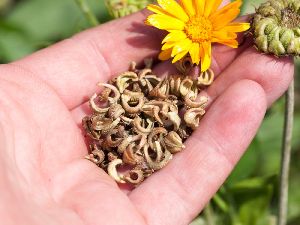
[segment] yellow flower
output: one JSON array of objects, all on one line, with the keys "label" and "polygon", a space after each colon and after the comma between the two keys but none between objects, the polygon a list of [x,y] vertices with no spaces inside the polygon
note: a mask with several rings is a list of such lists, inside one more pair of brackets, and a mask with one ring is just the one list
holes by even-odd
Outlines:
[{"label": "yellow flower", "polygon": [[149,15],[145,23],[160,29],[165,30],[169,32],[162,42],[163,44],[159,59],[164,60],[174,57],[173,63],[181,59],[188,54],[191,56],[192,62],[198,65],[201,60],[201,71],[206,71],[211,66],[211,47],[212,43],[220,43],[234,48],[238,48],[237,36],[236,32],[242,32],[248,30],[251,24],[247,23],[232,22],[239,14],[242,1],[238,0],[229,4],[223,8],[219,9],[222,0],[180,0],[178,4],[175,0],[157,0],[159,6],[150,4],[147,8],[156,14]]}]

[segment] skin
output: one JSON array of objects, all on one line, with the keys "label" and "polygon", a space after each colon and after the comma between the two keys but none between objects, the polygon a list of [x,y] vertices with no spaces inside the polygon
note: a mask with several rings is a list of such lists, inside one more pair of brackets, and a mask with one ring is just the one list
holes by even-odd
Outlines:
[{"label": "skin", "polygon": [[[217,75],[216,81],[204,94],[209,95],[210,107],[199,128],[187,142],[185,151],[176,155],[169,165],[149,178],[135,190],[125,192],[106,174],[90,162],[82,158],[88,153],[80,126],[82,117],[87,113],[86,101],[97,89],[96,83],[107,81],[114,75],[127,69],[129,61],[141,62],[144,58],[156,56],[159,51],[162,32],[144,25],[145,12],[140,12],[126,18],[114,21],[81,33],[69,39],[15,62],[0,66],[0,216],[2,225],[17,224],[67,224],[78,225],[116,224],[181,225],[188,224],[203,208],[228,176],[257,132],[267,108],[284,93],[293,77],[293,64],[290,58],[279,59],[258,53],[250,44],[245,44],[237,50],[215,45],[213,52],[213,68]],[[170,65],[169,61],[156,65],[156,71],[164,73]]]}]

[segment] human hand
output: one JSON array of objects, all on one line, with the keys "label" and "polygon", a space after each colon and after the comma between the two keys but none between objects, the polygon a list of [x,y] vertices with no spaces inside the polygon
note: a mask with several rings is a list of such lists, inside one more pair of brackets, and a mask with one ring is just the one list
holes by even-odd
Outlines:
[{"label": "human hand", "polygon": [[[130,61],[140,62],[145,58],[157,55],[160,45],[161,38],[158,31],[142,24],[146,16],[141,12],[126,18],[114,21],[84,32],[64,41],[11,64],[0,66],[0,175],[0,216],[2,224],[83,224],[154,224],[187,224],[198,214],[224,181],[242,155],[254,136],[264,116],[267,107],[283,94],[292,79],[293,65],[290,59],[278,59],[257,53],[251,45],[246,43],[237,50],[215,45],[212,68],[218,77],[207,91],[210,101],[210,106],[198,129],[186,143],[186,149],[175,156],[169,165],[149,178],[135,190],[124,193],[106,173],[84,158],[88,151],[80,129],[81,119],[86,113],[86,101],[97,89],[96,84],[100,81],[105,82],[118,73],[126,70]],[[157,74],[171,70],[168,61],[156,65]]]}]

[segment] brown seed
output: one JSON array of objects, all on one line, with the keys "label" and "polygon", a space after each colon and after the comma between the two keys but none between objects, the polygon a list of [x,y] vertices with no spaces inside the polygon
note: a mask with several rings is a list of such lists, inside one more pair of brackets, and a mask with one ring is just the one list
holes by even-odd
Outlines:
[{"label": "brown seed", "polygon": [[180,85],[180,93],[182,97],[185,97],[188,93],[192,92],[196,92],[197,89],[196,89],[194,85],[194,81],[191,79],[187,77],[184,79],[183,79]]},{"label": "brown seed", "polygon": [[108,152],[107,157],[109,162],[111,162],[117,159],[118,159],[118,155],[116,153],[112,152]]},{"label": "brown seed", "polygon": [[[201,74],[198,79],[187,76],[173,76],[162,79],[156,76],[149,66],[141,70],[136,67],[136,63],[132,63],[129,71],[121,74],[117,77],[113,79],[107,84],[98,84],[105,88],[99,95],[95,94],[90,100],[90,105],[93,110],[93,114],[84,118],[82,122],[84,128],[88,136],[92,138],[92,144],[90,147],[91,154],[85,157],[104,169],[114,180],[120,183],[125,183],[137,185],[154,172],[166,166],[171,159],[173,155],[181,151],[184,147],[183,142],[191,135],[193,130],[198,126],[201,118],[205,112],[205,107],[207,103],[207,98],[202,97],[197,101],[197,97],[199,90],[213,80],[211,70]],[[122,165],[126,167],[131,169],[125,173],[125,176],[118,172],[118,168]]]},{"label": "brown seed", "polygon": [[110,90],[114,93],[114,97],[108,97],[108,100],[110,104],[114,104],[117,103],[120,98],[120,93],[118,89],[114,86],[110,84],[108,84],[98,83],[98,86],[102,87],[102,86],[107,88],[112,89]]},{"label": "brown seed", "polygon": [[175,75],[171,76],[168,77],[170,88],[170,94],[174,95],[178,97],[182,96],[180,94],[180,89],[181,83],[184,78],[183,76]]},{"label": "brown seed", "polygon": [[96,144],[89,148],[92,148],[96,150],[93,150],[91,154],[85,157],[87,159],[98,165],[99,165],[104,161],[105,157],[105,156],[104,152],[100,149],[98,148]]},{"label": "brown seed", "polygon": [[[144,97],[141,96],[137,99],[134,98],[134,96],[125,94],[122,94],[121,98],[122,100],[122,105],[124,109],[127,113],[132,115],[133,114],[137,114],[141,111],[143,106],[145,102]],[[139,103],[137,104],[135,104],[130,101],[135,101]]]},{"label": "brown seed", "polygon": [[185,105],[190,108],[204,108],[208,101],[208,98],[203,96],[201,97],[200,97],[199,101],[196,101],[197,95],[198,94],[196,94],[191,91],[191,92],[188,93],[185,97]]},{"label": "brown seed", "polygon": [[93,129],[97,131],[100,131],[105,134],[106,133],[110,132],[113,129],[118,125],[121,119],[119,118],[118,118],[115,120],[107,118],[101,118],[94,116],[96,117],[92,117],[91,120]]},{"label": "brown seed", "polygon": [[123,139],[121,138],[115,138],[114,136],[118,133],[118,129],[114,129],[114,130],[109,131],[105,138],[104,143],[102,145],[109,148],[113,148],[116,147],[121,144],[121,143]]},{"label": "brown seed", "polygon": [[161,127],[157,127],[156,129],[155,127],[149,135],[148,138],[148,143],[151,149],[154,149],[154,145],[155,141],[163,141],[163,139],[168,133],[168,132],[165,128]]},{"label": "brown seed", "polygon": [[175,65],[178,71],[179,70],[182,74],[186,75],[190,74],[189,73],[193,67],[193,63],[191,57],[187,56],[185,57],[184,57],[180,60],[175,63]]},{"label": "brown seed", "polygon": [[158,106],[152,105],[147,103],[143,106],[142,111],[142,112],[151,117],[155,120],[162,125],[163,123],[163,122],[160,117],[159,115],[160,109]]},{"label": "brown seed", "polygon": [[168,97],[169,93],[169,83],[167,79],[165,79],[161,81],[156,87],[151,90],[149,94],[151,97],[155,97],[159,99],[166,99]]},{"label": "brown seed", "polygon": [[82,121],[82,124],[83,128],[89,137],[91,137],[91,138],[96,140],[100,140],[101,136],[101,132],[94,130],[92,126],[92,121],[91,123],[90,117],[84,117]]},{"label": "brown seed", "polygon": [[123,93],[126,88],[128,87],[130,82],[134,82],[138,81],[138,75],[134,72],[125,72],[121,74],[117,77],[116,84],[118,88],[120,93]]},{"label": "brown seed", "polygon": [[135,132],[143,134],[149,134],[152,130],[154,126],[154,123],[149,119],[141,119],[138,115],[133,121],[133,128]]},{"label": "brown seed", "polygon": [[145,178],[144,174],[142,170],[132,170],[130,171],[124,175],[124,180],[128,183],[130,184],[137,185],[141,183],[142,183]]},{"label": "brown seed", "polygon": [[89,103],[92,110],[97,113],[102,114],[103,114],[103,116],[108,112],[109,108],[110,107],[103,108],[99,107],[96,103],[97,102],[95,102],[98,96],[96,95],[98,94],[94,94],[90,99]]},{"label": "brown seed", "polygon": [[[160,161],[154,160],[153,160],[149,154],[149,145],[145,145],[143,151],[144,149],[144,155],[147,163],[149,167],[155,171],[159,170],[166,166],[171,159],[172,159],[172,155],[169,151],[165,150],[164,154]],[[162,152],[160,143],[157,140],[154,144],[157,152]]]},{"label": "brown seed", "polygon": [[194,131],[199,125],[199,124],[201,117],[205,114],[205,110],[204,109],[200,107],[201,108],[192,108],[187,111],[184,116],[184,119],[188,127],[191,127]]},{"label": "brown seed", "polygon": [[152,75],[152,71],[148,69],[144,69],[146,70],[142,70],[139,74],[139,82],[143,88],[147,88],[146,89],[146,90],[144,89],[144,92],[149,93],[155,87],[160,83],[161,79],[154,75]]},{"label": "brown seed", "polygon": [[206,71],[201,73],[198,78],[197,83],[197,85],[201,87],[206,86],[208,86],[212,84],[214,80],[214,76],[215,76],[213,71],[210,69],[209,69]]},{"label": "brown seed", "polygon": [[126,149],[123,154],[123,162],[129,165],[134,166],[138,164],[141,164],[143,161],[144,160],[143,157],[136,154],[134,149],[136,148],[136,144],[133,143],[129,145]]},{"label": "brown seed", "polygon": [[117,170],[117,168],[118,166],[123,164],[122,160],[120,159],[116,159],[114,160],[108,164],[108,170],[107,168],[108,173],[116,182],[121,183],[126,183],[123,178],[124,178],[123,175],[119,174]]},{"label": "brown seed", "polygon": [[119,104],[114,104],[110,106],[108,112],[109,119],[110,118],[116,119],[118,118],[125,113],[125,111],[121,105]]},{"label": "brown seed", "polygon": [[181,151],[182,151],[183,148],[185,148],[185,145],[184,147],[182,139],[176,132],[172,131],[170,132],[169,132],[167,136],[164,138],[164,142],[163,142],[167,150],[171,152],[173,154],[175,154]]}]

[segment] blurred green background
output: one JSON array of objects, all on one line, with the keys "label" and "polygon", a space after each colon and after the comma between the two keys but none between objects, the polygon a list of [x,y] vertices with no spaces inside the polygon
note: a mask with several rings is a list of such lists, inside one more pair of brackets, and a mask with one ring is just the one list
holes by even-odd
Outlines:
[{"label": "blurred green background", "polygon": [[[284,99],[279,99],[268,112],[260,129],[249,149],[232,174],[206,209],[192,224],[197,225],[212,225],[216,224],[233,225],[267,225],[276,224],[276,216],[278,197],[278,173],[280,166],[282,129],[283,125],[284,105]],[[0,0],[0,63],[6,63],[22,57],[72,35],[90,26],[75,0]],[[295,113],[293,149],[291,166],[288,225],[300,225],[300,109],[300,64],[296,59],[296,115]],[[86,0],[101,23],[111,20],[103,0]],[[244,0],[242,14],[252,13],[262,0]]]}]

